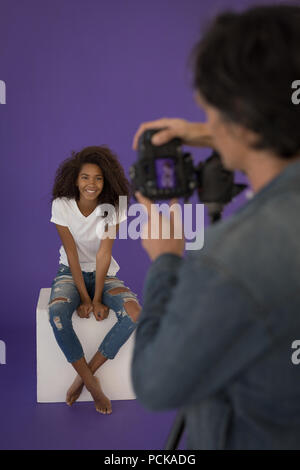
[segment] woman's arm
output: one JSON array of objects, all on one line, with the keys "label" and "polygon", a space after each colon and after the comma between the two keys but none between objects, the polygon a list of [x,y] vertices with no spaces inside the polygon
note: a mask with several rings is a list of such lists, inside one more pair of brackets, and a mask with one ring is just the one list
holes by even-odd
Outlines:
[{"label": "woman's arm", "polygon": [[113,233],[109,232],[109,236],[101,240],[101,244],[96,256],[96,270],[95,291],[93,301],[93,312],[96,320],[99,321],[103,320],[108,317],[109,312],[109,308],[101,302],[102,298],[102,293],[105,280],[110,264],[111,260],[112,247],[113,245],[118,228],[118,224],[117,226],[113,227]]},{"label": "woman's arm", "polygon": [[106,276],[110,265],[112,252],[112,248],[115,238],[115,236],[119,228],[119,224],[114,227],[110,227],[111,231],[109,232],[109,236],[102,240],[98,251],[96,257],[96,270],[95,291],[94,295],[93,302],[97,302],[101,303],[102,294],[104,282]]},{"label": "woman's arm", "polygon": [[102,294],[104,283],[105,278],[107,274],[110,265],[111,259],[111,252],[113,241],[108,239],[101,242],[101,246],[96,256],[96,271],[95,290],[93,302],[101,302]]},{"label": "woman's arm", "polygon": [[76,246],[75,241],[68,227],[63,226],[56,224],[56,227],[64,247],[74,282],[79,292],[82,303],[90,303],[91,300],[87,291],[80,266],[78,254]]}]

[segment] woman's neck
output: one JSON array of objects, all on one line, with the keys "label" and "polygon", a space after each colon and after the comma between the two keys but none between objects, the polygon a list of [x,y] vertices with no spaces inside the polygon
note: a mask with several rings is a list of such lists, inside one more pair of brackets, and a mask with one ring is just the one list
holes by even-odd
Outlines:
[{"label": "woman's neck", "polygon": [[85,200],[82,198],[80,198],[80,199],[76,201],[78,206],[82,212],[91,212],[97,207],[98,203],[98,201],[89,201]]}]

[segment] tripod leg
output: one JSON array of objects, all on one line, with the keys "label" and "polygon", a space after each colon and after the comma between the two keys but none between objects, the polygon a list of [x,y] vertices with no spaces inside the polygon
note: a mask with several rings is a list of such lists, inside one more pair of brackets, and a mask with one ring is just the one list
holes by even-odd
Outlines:
[{"label": "tripod leg", "polygon": [[168,437],[165,445],[164,450],[174,450],[176,449],[178,445],[184,429],[185,424],[184,413],[183,411],[180,411],[176,417]]}]

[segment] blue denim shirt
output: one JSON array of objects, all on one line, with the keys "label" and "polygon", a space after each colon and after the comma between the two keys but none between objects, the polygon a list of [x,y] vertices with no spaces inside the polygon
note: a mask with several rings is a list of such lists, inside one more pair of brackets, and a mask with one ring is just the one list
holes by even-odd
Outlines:
[{"label": "blue denim shirt", "polygon": [[187,449],[300,449],[300,366],[292,363],[292,342],[300,338],[300,161],[289,164],[283,171],[231,217],[208,228],[205,237],[204,248],[196,252],[189,252],[184,259],[172,254],[165,254],[158,257],[149,269],[144,288],[144,303],[137,330],[132,366],[132,379],[137,398],[150,410],[184,409],[187,434]]}]

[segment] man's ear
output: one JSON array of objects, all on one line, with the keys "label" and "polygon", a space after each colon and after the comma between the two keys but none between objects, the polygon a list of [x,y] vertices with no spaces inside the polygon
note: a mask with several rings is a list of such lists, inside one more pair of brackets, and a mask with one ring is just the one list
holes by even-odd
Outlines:
[{"label": "man's ear", "polygon": [[239,128],[240,138],[245,142],[247,146],[251,147],[255,145],[259,140],[259,135],[253,131],[249,129],[242,126],[239,126]]},{"label": "man's ear", "polygon": [[257,143],[259,139],[259,135],[253,131],[239,124],[231,122],[226,122],[227,129],[228,131],[231,135],[233,137],[237,140],[243,142],[245,145],[250,147]]}]

